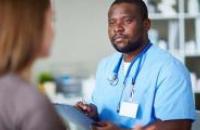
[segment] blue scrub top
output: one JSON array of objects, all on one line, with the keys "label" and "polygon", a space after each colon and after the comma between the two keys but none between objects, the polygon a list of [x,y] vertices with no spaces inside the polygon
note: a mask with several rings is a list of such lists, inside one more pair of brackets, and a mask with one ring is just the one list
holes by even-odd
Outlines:
[{"label": "blue scrub top", "polygon": [[[106,58],[102,60],[98,67],[96,78],[96,86],[93,93],[92,98],[92,103],[97,106],[100,120],[105,121],[110,121],[114,123],[123,128],[132,128],[138,124],[143,125],[147,125],[153,122],[158,119],[164,120],[183,119],[189,119],[194,120],[196,116],[195,107],[193,98],[193,94],[191,84],[190,75],[188,71],[184,65],[171,55],[167,52],[159,48],[154,45],[153,44],[143,56],[141,64],[142,66],[135,82],[135,86],[134,101],[139,104],[139,109],[136,118],[132,118],[120,116],[117,111],[118,106],[123,89],[123,82],[125,77],[122,71],[122,65],[120,66],[118,75],[119,81],[116,86],[112,86],[108,80],[108,78],[112,73],[114,68],[118,62],[121,56],[121,53],[116,53],[111,56]],[[122,101],[128,101],[132,88],[131,82],[136,70],[139,62],[138,58],[133,65],[129,74],[124,92],[122,97]]]}]

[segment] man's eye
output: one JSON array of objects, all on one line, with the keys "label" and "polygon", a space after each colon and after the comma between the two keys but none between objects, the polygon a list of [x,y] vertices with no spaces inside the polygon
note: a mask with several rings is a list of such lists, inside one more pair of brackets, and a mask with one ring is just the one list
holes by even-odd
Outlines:
[{"label": "man's eye", "polygon": [[112,20],[110,20],[109,23],[109,25],[114,25],[116,23]]},{"label": "man's eye", "polygon": [[132,19],[126,19],[124,20],[126,24],[127,22],[128,24],[132,22]]}]

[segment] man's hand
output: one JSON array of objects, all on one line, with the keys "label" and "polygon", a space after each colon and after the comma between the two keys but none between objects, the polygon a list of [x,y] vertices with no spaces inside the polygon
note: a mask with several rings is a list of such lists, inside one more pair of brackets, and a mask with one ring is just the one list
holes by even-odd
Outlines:
[{"label": "man's hand", "polygon": [[84,103],[80,101],[81,102],[79,102],[74,106],[81,111],[89,117],[95,120],[99,119],[98,118],[97,109],[95,105],[91,104],[84,104]]},{"label": "man's hand", "polygon": [[144,130],[144,128],[142,126],[138,125],[133,129],[131,130]]},{"label": "man's hand", "polygon": [[157,130],[155,126],[151,125],[153,126],[143,127],[139,125],[138,125],[133,129],[131,130]]},{"label": "man's hand", "polygon": [[116,125],[110,122],[97,122],[93,124],[92,129],[93,130],[156,130],[155,127],[151,127],[145,128],[139,125],[137,125],[134,129],[130,129],[120,128]]},{"label": "man's hand", "polygon": [[123,130],[114,124],[110,122],[97,122],[93,124],[92,129],[93,130]]}]

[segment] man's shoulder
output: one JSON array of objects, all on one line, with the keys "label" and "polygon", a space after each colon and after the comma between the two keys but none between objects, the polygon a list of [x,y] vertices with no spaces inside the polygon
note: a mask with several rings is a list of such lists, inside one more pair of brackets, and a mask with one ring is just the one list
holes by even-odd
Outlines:
[{"label": "man's shoulder", "polygon": [[148,59],[157,64],[164,64],[173,63],[175,62],[179,64],[182,64],[182,62],[180,61],[181,60],[171,54],[169,51],[165,50],[164,50],[160,48],[155,45],[153,45],[149,51],[147,55],[148,57]]},{"label": "man's shoulder", "polygon": [[108,73],[110,73],[110,71],[112,71],[115,66],[119,60],[119,59],[121,56],[121,54],[117,52],[115,53],[114,53],[106,57],[105,57],[102,59],[101,60],[98,65],[97,70],[97,74],[102,74],[103,72],[104,75]]},{"label": "man's shoulder", "polygon": [[148,58],[150,63],[148,63],[152,65],[150,66],[158,69],[158,70],[166,72],[165,73],[165,74],[173,72],[176,73],[181,74],[185,73],[186,75],[188,74],[188,70],[181,60],[172,55],[171,53],[166,50],[164,50],[154,45],[151,49],[149,53]]},{"label": "man's shoulder", "polygon": [[159,48],[157,45],[152,45],[152,46],[149,51],[150,56],[153,58],[161,58],[164,59],[162,58],[167,59],[177,59],[175,57],[171,55],[169,51]]},{"label": "man's shoulder", "polygon": [[101,65],[106,65],[113,64],[118,61],[122,54],[117,52],[114,53],[101,59],[100,63],[98,64]]}]

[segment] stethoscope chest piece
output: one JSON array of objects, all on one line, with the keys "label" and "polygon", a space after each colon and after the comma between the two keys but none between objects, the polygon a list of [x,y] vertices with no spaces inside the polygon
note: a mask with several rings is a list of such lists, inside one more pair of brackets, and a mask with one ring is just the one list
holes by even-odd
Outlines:
[{"label": "stethoscope chest piece", "polygon": [[116,86],[117,85],[119,80],[117,74],[113,74],[115,73],[111,74],[110,75],[108,78],[108,80],[111,86]]}]

